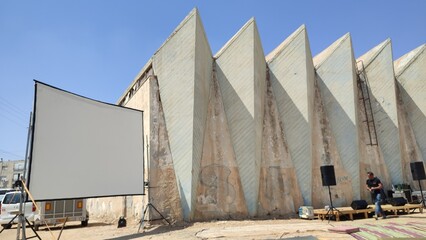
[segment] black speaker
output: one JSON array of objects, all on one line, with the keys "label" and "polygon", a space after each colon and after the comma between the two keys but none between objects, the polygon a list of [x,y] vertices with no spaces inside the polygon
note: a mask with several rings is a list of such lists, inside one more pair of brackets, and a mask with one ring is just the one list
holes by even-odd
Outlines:
[{"label": "black speaker", "polygon": [[388,198],[387,201],[393,206],[404,206],[407,202],[408,201],[404,198],[402,197],[398,197],[396,198]]},{"label": "black speaker", "polygon": [[424,169],[423,162],[411,162],[410,164],[413,180],[422,180],[426,179],[425,171]]},{"label": "black speaker", "polygon": [[368,205],[368,203],[364,200],[355,200],[351,203],[351,207],[355,210],[362,209],[367,209]]},{"label": "black speaker", "polygon": [[117,228],[119,228],[126,227],[127,223],[126,219],[124,217],[120,217],[118,221],[118,225]]},{"label": "black speaker", "polygon": [[325,186],[331,186],[336,185],[336,180],[335,176],[334,167],[333,165],[325,165],[327,166],[322,166],[320,167],[322,180],[322,185]]}]

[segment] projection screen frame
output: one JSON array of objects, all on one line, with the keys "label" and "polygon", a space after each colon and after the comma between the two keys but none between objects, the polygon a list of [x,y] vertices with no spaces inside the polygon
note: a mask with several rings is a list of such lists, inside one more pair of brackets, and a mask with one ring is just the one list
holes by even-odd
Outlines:
[{"label": "projection screen frame", "polygon": [[[33,162],[35,132],[37,121],[37,88],[38,84],[40,84],[53,89],[57,91],[61,91],[72,96],[78,97],[83,99],[87,101],[91,101],[97,104],[101,104],[112,107],[117,108],[125,109],[131,111],[139,112],[141,115],[141,158],[141,166],[140,173],[142,181],[140,182],[140,186],[138,188],[142,190],[137,193],[125,193],[111,194],[99,195],[95,194],[93,195],[87,194],[83,196],[71,197],[45,198],[39,198],[35,197],[34,200],[39,201],[63,200],[72,199],[97,198],[105,197],[128,196],[133,196],[146,195],[145,190],[145,157],[144,126],[144,111],[104,102],[100,101],[77,94],[39,81],[34,79],[35,84],[33,109],[30,139],[30,147],[29,152],[28,163],[24,167],[27,174],[27,178],[26,185],[31,194],[31,174]],[[89,176],[79,176],[84,177],[90,178]],[[47,185],[46,188],[50,188]]]}]

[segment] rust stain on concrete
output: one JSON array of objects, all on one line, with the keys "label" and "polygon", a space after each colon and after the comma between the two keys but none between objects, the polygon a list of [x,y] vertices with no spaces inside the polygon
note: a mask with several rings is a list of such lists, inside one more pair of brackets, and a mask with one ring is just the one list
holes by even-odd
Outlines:
[{"label": "rust stain on concrete", "polygon": [[343,166],[339,155],[334,137],[330,128],[330,124],[322,100],[320,91],[316,80],[315,85],[315,98],[313,120],[313,127],[312,131],[313,143],[312,170],[312,205],[316,208],[322,208],[330,203],[328,188],[323,186],[321,177],[320,166],[327,165],[334,165],[337,186],[332,186],[331,189],[333,205],[334,207],[345,206],[349,206],[353,198],[352,181],[350,176]]},{"label": "rust stain on concrete", "polygon": [[[151,123],[149,147],[150,154],[149,183],[150,181],[149,198],[150,202],[165,216],[175,221],[181,221],[183,218],[182,210],[173,163],[164,116],[159,91],[157,78],[153,77],[150,82],[151,86],[150,90],[151,94]],[[160,217],[155,211],[151,211],[152,218],[156,219]]]},{"label": "rust stain on concrete", "polygon": [[262,152],[262,158],[260,170],[259,203],[258,216],[281,215],[297,212],[299,206],[303,205],[303,202],[297,180],[295,171],[284,135],[283,127],[279,117],[279,113],[277,107],[273,94],[270,80],[267,77],[267,92],[266,96],[265,107]]},{"label": "rust stain on concrete", "polygon": [[200,180],[197,187],[197,191],[194,218],[197,220],[220,219],[242,219],[248,215],[246,204],[237,163],[229,131],[219,86],[214,73],[213,72],[212,88],[208,111],[206,129],[199,176]]}]

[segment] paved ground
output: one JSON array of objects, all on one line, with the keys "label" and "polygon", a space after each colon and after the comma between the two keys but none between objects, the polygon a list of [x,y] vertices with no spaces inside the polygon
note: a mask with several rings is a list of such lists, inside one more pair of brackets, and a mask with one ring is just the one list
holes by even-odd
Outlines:
[{"label": "paved ground", "polygon": [[[312,220],[296,219],[262,220],[226,221],[218,221],[189,224],[184,226],[153,226],[142,233],[138,233],[139,224],[136,222],[128,223],[126,228],[117,228],[117,224],[109,224],[91,221],[88,227],[83,228],[76,224],[70,223],[65,227],[60,239],[66,240],[85,239],[102,239],[119,240],[142,239],[182,239],[186,240],[195,239],[357,239],[379,239],[374,234],[381,236],[381,240],[387,237],[408,237],[420,239],[426,239],[426,213],[422,213],[414,212],[416,213],[390,217],[390,218],[376,220],[372,218],[366,219],[357,219],[353,221],[323,221],[316,219]],[[341,226],[346,226],[357,227],[361,229],[357,236],[348,234],[332,232],[328,229]],[[60,232],[61,227],[54,227],[51,234],[46,228],[41,228],[38,232],[43,239],[57,239]],[[16,239],[17,230],[15,225],[13,228],[0,233],[0,240]],[[34,235],[31,231],[27,231],[27,238]]]}]

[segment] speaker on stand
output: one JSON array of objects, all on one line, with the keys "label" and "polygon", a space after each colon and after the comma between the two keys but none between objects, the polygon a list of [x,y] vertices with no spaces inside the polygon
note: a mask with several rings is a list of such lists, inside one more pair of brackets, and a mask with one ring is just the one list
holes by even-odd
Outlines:
[{"label": "speaker on stand", "polygon": [[424,169],[423,162],[411,162],[410,165],[413,180],[418,180],[419,185],[421,194],[421,201],[423,205],[423,208],[426,208],[421,183],[420,179],[421,180],[425,180],[426,178],[425,170]]},{"label": "speaker on stand", "polygon": [[333,165],[326,165],[320,167],[322,181],[322,185],[328,187],[329,196],[330,204],[329,208],[326,214],[328,218],[328,222],[330,222],[331,216],[333,216],[335,211],[339,214],[341,214],[341,212],[333,206],[333,204],[331,194],[330,186],[334,186],[336,185],[336,181],[334,167]]}]

